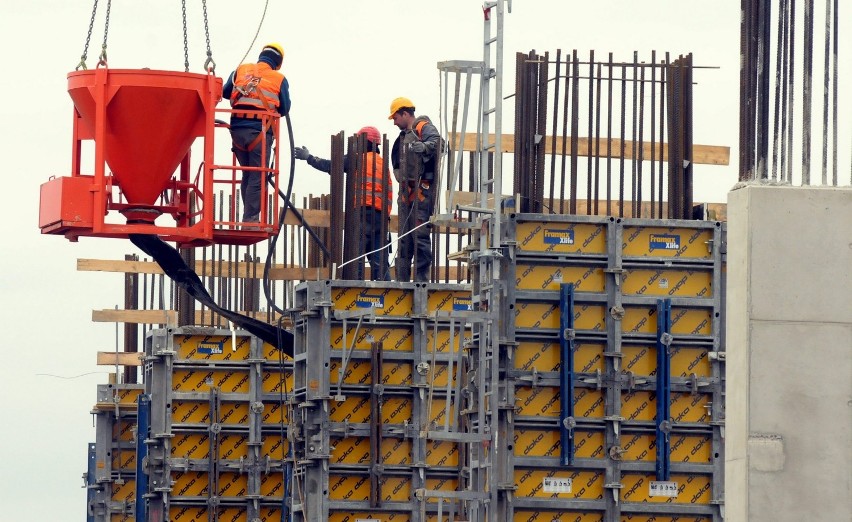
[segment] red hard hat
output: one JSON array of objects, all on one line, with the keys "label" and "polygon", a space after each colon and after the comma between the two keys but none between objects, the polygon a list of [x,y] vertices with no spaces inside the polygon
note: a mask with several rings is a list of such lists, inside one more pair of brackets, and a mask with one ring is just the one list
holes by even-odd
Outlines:
[{"label": "red hard hat", "polygon": [[371,142],[377,145],[381,144],[381,135],[379,131],[376,127],[370,126],[365,126],[360,129],[356,134],[360,135],[364,134],[369,142]]}]

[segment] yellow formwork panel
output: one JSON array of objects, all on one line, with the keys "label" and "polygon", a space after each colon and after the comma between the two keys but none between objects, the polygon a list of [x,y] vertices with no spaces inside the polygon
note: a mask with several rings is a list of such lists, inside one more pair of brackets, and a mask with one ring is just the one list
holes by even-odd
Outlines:
[{"label": "yellow formwork panel", "polygon": [[117,447],[112,450],[111,461],[111,469],[114,471],[134,472],[136,468],[136,452],[135,447],[127,447],[122,449],[119,451]]},{"label": "yellow formwork panel", "polygon": [[[707,394],[671,393],[670,408],[672,422],[693,423],[706,423],[710,421],[709,411],[712,396]],[[656,393],[649,391],[637,391],[622,394],[622,409],[621,414],[627,421],[652,421],[656,419]]]},{"label": "yellow formwork panel", "polygon": [[[210,404],[206,401],[178,400],[172,400],[172,423],[185,424],[208,424],[211,422],[210,415]],[[250,412],[249,404],[246,402],[222,402],[218,418],[212,421],[225,425],[244,425],[248,423]]]},{"label": "yellow formwork panel", "polygon": [[[366,437],[347,437],[343,438],[332,438],[331,443],[332,449],[330,463],[335,464],[369,464],[371,460],[370,439]],[[412,445],[410,440],[391,438],[382,438],[381,450],[382,463],[386,465],[412,465],[411,457]]]},{"label": "yellow formwork panel", "polygon": [[[708,350],[704,348],[680,347],[673,346],[670,350],[670,372],[673,377],[687,377],[693,375],[700,377],[712,377],[712,367],[708,355]],[[622,361],[622,369],[639,376],[651,376],[656,375],[657,361],[657,350],[655,346],[637,346],[631,345],[622,347],[623,356]]]},{"label": "yellow formwork panel", "polygon": [[700,517],[693,515],[678,515],[670,517],[666,517],[659,515],[650,515],[646,514],[642,515],[637,514],[635,515],[621,515],[621,522],[712,522],[713,518]]},{"label": "yellow formwork panel", "polygon": [[[712,335],[712,317],[713,313],[711,309],[697,308],[688,308],[672,307],[671,316],[671,334],[676,335]],[[625,314],[622,320],[622,332],[627,333],[656,333],[657,325],[656,306],[627,306],[625,310]]]},{"label": "yellow formwork panel", "polygon": [[[686,462],[699,463],[712,463],[712,439],[710,435],[690,435],[669,433],[670,445],[670,461],[678,463]],[[651,433],[633,434],[621,434],[620,445],[625,452],[622,456],[623,461],[656,461],[656,435]]]},{"label": "yellow formwork panel", "polygon": [[[382,363],[382,370],[381,383],[387,385],[408,386],[412,384],[412,363],[404,361],[391,361]],[[370,384],[373,377],[373,372],[371,362],[367,360],[348,360],[343,377],[343,384],[359,385]],[[447,379],[447,364],[436,364],[433,369],[434,373],[429,379],[437,386],[446,385]],[[340,382],[340,369],[341,361],[333,360],[330,365],[330,384],[335,385]]]},{"label": "yellow formwork panel", "polygon": [[603,271],[603,267],[569,266],[564,265],[560,266],[535,264],[524,264],[518,263],[515,270],[515,284],[518,289],[533,291],[539,290],[558,291],[563,283],[574,283],[574,292],[605,293],[605,275]]},{"label": "yellow formwork panel", "polygon": [[642,269],[630,268],[625,270],[622,281],[621,290],[625,296],[644,295],[666,297],[690,297],[711,298],[714,294],[712,285],[713,279],[713,271],[701,270],[655,269]]},{"label": "yellow formwork panel", "polygon": [[241,370],[230,369],[226,370],[217,370],[209,368],[195,369],[178,368],[174,369],[172,379],[172,390],[179,392],[207,392],[213,388],[217,388],[224,393],[248,393],[250,384],[248,367]]},{"label": "yellow formwork panel", "polygon": [[264,343],[262,347],[262,357],[266,360],[272,363],[287,362],[292,361],[292,358],[276,348],[272,345],[268,343]]},{"label": "yellow formwork panel", "polygon": [[462,311],[473,311],[472,295],[470,290],[434,290],[427,288],[427,309],[430,314],[439,311],[443,312]]},{"label": "yellow formwork panel", "polygon": [[141,388],[135,388],[129,389],[122,387],[117,387],[111,384],[109,390],[112,392],[112,400],[117,402],[120,406],[131,405],[136,406],[138,403],[138,396],[144,392]]},{"label": "yellow formwork panel", "polygon": [[413,310],[413,289],[374,288],[352,287],[350,288],[334,288],[332,296],[333,310],[350,311],[372,308],[378,317],[411,317]]},{"label": "yellow formwork panel", "polygon": [[130,420],[122,419],[112,424],[112,440],[122,442],[131,442],[135,440],[135,436],[134,433],[136,425],[136,419]]},{"label": "yellow formwork panel", "polygon": [[[525,469],[516,467],[514,473],[514,482],[516,487],[515,496],[523,498],[586,499],[603,499],[605,476],[602,471],[581,471],[564,468],[547,470],[539,469]],[[545,492],[545,479],[564,480],[571,479],[571,492]]]},{"label": "yellow formwork panel", "polygon": [[[516,428],[514,435],[514,454],[519,457],[560,457],[561,452],[560,431],[553,429],[549,430],[536,428]],[[605,437],[603,431],[578,430],[574,429],[574,440],[575,458],[604,458]]]},{"label": "yellow formwork panel", "polygon": [[284,440],[279,432],[275,434],[263,434],[262,438],[261,455],[267,456],[271,459],[278,460],[283,460],[287,455],[289,448],[289,444],[284,434]]},{"label": "yellow formwork panel", "polygon": [[[206,507],[196,506],[174,506],[169,511],[169,520],[172,522],[209,522],[211,518]],[[212,520],[232,522],[254,522],[255,519],[249,520],[245,508],[237,507],[219,507],[215,509],[215,514]],[[258,510],[259,520],[266,522],[279,521],[281,518],[281,509],[277,508],[261,506]]]},{"label": "yellow formwork panel", "polygon": [[678,492],[676,497],[656,496],[650,496],[650,483],[657,480],[655,476],[642,473],[623,473],[621,481],[623,486],[621,490],[623,502],[644,502],[686,504],[709,504],[712,496],[712,480],[710,475],[697,475],[671,474],[670,482],[676,482],[678,486]]},{"label": "yellow formwork panel", "polygon": [[603,522],[604,515],[600,513],[557,511],[548,511],[538,510],[534,511],[524,510],[516,510],[513,516],[513,522]]},{"label": "yellow formwork panel", "polygon": [[[411,518],[411,513],[393,512],[370,512],[348,511],[332,511],[329,513],[328,522],[355,522],[359,520],[365,520],[381,522],[410,522]],[[432,518],[427,518],[427,521],[431,522]]]},{"label": "yellow formwork panel", "polygon": [[[370,396],[355,396],[351,395],[341,402],[331,400],[328,419],[332,422],[339,422],[366,423],[370,421]],[[412,413],[412,404],[410,398],[390,396],[384,398],[382,406],[382,424],[402,424],[406,421],[410,421]]]},{"label": "yellow formwork panel", "polygon": [[587,254],[606,254],[607,244],[606,224],[572,223],[544,222],[521,222],[516,224],[516,235],[519,250],[523,252],[541,252]]},{"label": "yellow formwork panel", "polygon": [[135,515],[131,513],[110,513],[110,522],[129,522],[135,520]]},{"label": "yellow formwork panel", "polygon": [[[369,474],[349,475],[342,475],[329,473],[329,500],[350,501],[367,501],[370,497],[370,479]],[[380,488],[380,498],[384,501],[395,501],[406,502],[410,500],[410,478],[406,477],[386,476],[379,480]]]},{"label": "yellow formwork panel", "polygon": [[[445,416],[447,415],[446,404],[446,400],[434,398],[431,402],[431,406],[427,401],[427,416],[430,417],[430,421],[436,426],[443,426]],[[449,424],[452,425],[455,417],[455,407],[451,402],[449,410],[449,415],[450,419]]]},{"label": "yellow formwork panel", "polygon": [[[559,343],[544,341],[533,342],[521,341],[515,351],[515,369],[530,370],[535,369],[541,372],[549,372],[558,371],[561,366],[561,355]],[[605,344],[576,342],[574,353],[574,372],[594,372],[598,370],[602,372],[605,370],[605,363],[603,354],[605,350]]]},{"label": "yellow formwork panel", "polygon": [[[560,391],[558,387],[539,386],[535,387],[521,387],[516,387],[515,394],[517,414],[523,416],[560,417],[561,402],[559,396]],[[577,387],[574,391],[574,418],[598,418],[604,416],[604,405],[605,399],[604,391]]]},{"label": "yellow formwork panel", "polygon": [[[560,325],[560,312],[558,303],[520,302],[515,306],[515,328],[523,328],[536,329],[540,328],[559,329]],[[574,330],[603,331],[606,326],[605,319],[606,309],[605,305],[589,304],[575,304],[574,311]]]},{"label": "yellow formwork panel", "polygon": [[[189,497],[208,496],[209,474],[205,471],[192,471],[188,472],[172,472],[172,497]],[[248,481],[248,475],[232,472],[220,472],[218,478],[218,496],[227,497],[238,497],[246,494]]]},{"label": "yellow formwork panel", "polygon": [[251,358],[251,336],[236,336],[236,347],[232,344],[232,335],[174,335],[176,358],[180,360],[185,359],[223,362],[228,361],[244,361]]},{"label": "yellow formwork panel", "polygon": [[288,405],[277,402],[265,402],[261,414],[261,422],[263,426],[273,425],[276,426],[289,422],[290,415]]},{"label": "yellow formwork panel", "polygon": [[698,229],[662,227],[625,226],[623,232],[623,257],[683,258],[688,259],[712,259],[712,250],[711,243],[714,233],[713,229]]},{"label": "yellow formwork panel", "polygon": [[426,441],[426,465],[432,467],[454,467],[458,466],[459,455],[458,446],[456,443],[445,441],[430,441]]},{"label": "yellow formwork panel", "polygon": [[425,351],[429,353],[435,352],[440,353],[446,353],[448,352],[457,353],[459,349],[460,337],[462,344],[467,340],[470,340],[470,331],[461,330],[462,335],[460,336],[460,331],[458,327],[458,322],[456,322],[456,327],[452,336],[448,325],[439,325],[437,329],[437,334],[432,326],[427,327],[425,332],[426,340]]},{"label": "yellow formwork panel", "polygon": [[[285,392],[284,393],[292,392],[294,384],[292,372],[288,371],[284,372],[274,371],[263,371],[261,375],[261,386],[262,392],[268,394]],[[282,374],[284,378],[282,383]]]},{"label": "yellow formwork panel", "polygon": [[[332,325],[330,331],[331,349],[341,351],[344,347],[348,350],[371,350],[372,342],[381,342],[383,350],[400,351],[409,352],[413,351],[413,333],[411,325],[395,327],[365,324],[357,325],[357,321],[347,325],[348,332],[344,332],[342,325]],[[357,329],[357,338],[354,337]]]},{"label": "yellow formwork panel", "polygon": [[112,502],[125,503],[133,502],[135,498],[135,491],[136,483],[134,479],[125,479],[120,482],[112,482],[111,493],[111,498]]},{"label": "yellow formwork panel", "polygon": [[[208,459],[211,441],[208,433],[176,433],[172,439],[171,458],[199,459]],[[218,443],[218,459],[226,459],[235,460],[248,456],[248,436],[239,434],[219,434]]]}]

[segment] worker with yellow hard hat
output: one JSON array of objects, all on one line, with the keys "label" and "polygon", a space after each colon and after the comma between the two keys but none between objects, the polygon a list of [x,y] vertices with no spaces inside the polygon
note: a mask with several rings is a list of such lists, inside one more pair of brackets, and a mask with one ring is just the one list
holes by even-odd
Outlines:
[{"label": "worker with yellow hard hat", "polygon": [[396,265],[396,280],[409,281],[414,263],[414,281],[425,282],[430,280],[429,272],[432,264],[431,231],[429,224],[435,205],[435,179],[437,175],[442,141],[440,134],[428,116],[415,117],[415,105],[408,97],[398,97],[391,101],[389,118],[401,131],[394,142],[391,152],[391,159],[394,175],[399,184],[398,211],[400,241]]},{"label": "worker with yellow hard hat", "polygon": [[[286,115],[290,109],[289,82],[280,71],[284,56],[283,47],[278,43],[269,43],[262,48],[257,63],[243,63],[229,77],[223,88],[223,96],[230,100],[231,107],[236,111],[231,115],[230,130],[232,141],[232,149],[240,165],[255,167],[260,167],[265,156],[267,168],[274,139],[272,119],[261,117],[264,112]],[[241,182],[241,191],[243,203],[243,222],[259,222],[262,171],[244,171]]]}]

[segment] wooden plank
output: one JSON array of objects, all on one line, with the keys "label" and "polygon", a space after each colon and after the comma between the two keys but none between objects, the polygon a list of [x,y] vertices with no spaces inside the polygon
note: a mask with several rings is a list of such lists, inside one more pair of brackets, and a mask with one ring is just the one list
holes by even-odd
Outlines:
[{"label": "wooden plank", "polygon": [[171,310],[127,310],[106,309],[102,310],[92,310],[92,322],[114,322],[125,323],[148,324],[166,324],[173,325],[177,323],[177,315],[175,311]]},{"label": "wooden plank", "polygon": [[[611,139],[612,153],[608,152],[607,138],[601,138],[598,145],[588,138],[577,138],[578,148],[578,157],[588,157],[591,142],[593,151],[599,147],[598,156],[616,158],[633,159],[633,140],[624,140],[624,151],[622,156],[622,147],[620,139]],[[730,147],[693,144],[693,163],[702,164],[728,166],[730,161]],[[570,154],[571,147],[570,138],[557,137],[554,148],[553,136],[545,136],[543,139],[545,154],[561,154],[564,145],[566,153]],[[503,152],[514,153],[514,134],[502,134],[501,147]],[[476,134],[466,134],[461,150],[468,151],[476,151]],[[640,142],[643,160],[650,161],[652,149],[650,142]],[[450,136],[455,150],[459,150],[458,144],[460,136],[451,133]],[[668,161],[668,145],[663,143],[663,160]],[[659,144],[655,144],[655,160],[659,160]],[[495,142],[494,134],[489,134],[488,143]]]},{"label": "wooden plank", "polygon": [[97,365],[113,366],[117,365],[126,366],[141,366],[141,359],[144,354],[140,352],[103,352],[99,351],[97,354]]}]

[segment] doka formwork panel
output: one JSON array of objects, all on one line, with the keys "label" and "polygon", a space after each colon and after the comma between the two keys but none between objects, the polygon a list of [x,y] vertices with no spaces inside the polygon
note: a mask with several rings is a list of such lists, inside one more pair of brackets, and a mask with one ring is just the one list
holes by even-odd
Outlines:
[{"label": "doka formwork panel", "polygon": [[[460,285],[340,282],[309,282],[297,287],[295,321],[297,400],[304,405],[301,429],[296,435],[312,442],[313,450],[307,452],[304,483],[328,491],[328,498],[306,498],[304,509],[297,509],[297,520],[337,520],[358,513],[383,519],[423,521],[431,519],[420,517],[420,503],[414,499],[412,491],[426,487],[443,487],[447,477],[458,477],[459,451],[456,442],[427,440],[418,436],[423,423],[441,425],[447,410],[444,389],[436,390],[436,383],[444,387],[456,377],[448,373],[450,360],[456,361],[458,347],[467,338],[461,317],[453,319],[452,315],[470,312],[472,300],[469,288]],[[380,463],[382,472],[375,474],[381,508],[371,507],[369,478],[373,463]],[[374,388],[372,379],[379,377],[370,352],[373,343],[381,343],[383,350],[379,388]],[[382,436],[378,449],[372,447],[370,433],[377,420]],[[429,500],[426,511],[430,513],[436,509]],[[444,473],[441,480],[429,478],[436,473]],[[328,426],[320,431],[312,427],[319,425]],[[374,410],[380,418],[372,419]]]},{"label": "doka formwork panel", "polygon": [[94,522],[126,520],[134,520],[135,490],[137,422],[137,398],[143,391],[143,384],[102,384],[97,386],[96,404],[92,411],[95,416],[96,440],[92,447],[92,464],[89,472],[90,494],[87,500],[90,519]]},{"label": "doka formwork panel", "polygon": [[284,463],[288,449],[286,405],[291,396],[285,390],[292,387],[292,365],[276,349],[243,331],[193,327],[153,331],[146,340],[145,382],[152,399],[151,438],[148,442],[150,512],[178,519],[194,520],[198,517],[254,521],[261,514],[261,502],[273,502],[280,506],[271,511],[280,512]]},{"label": "doka formwork panel", "polygon": [[712,263],[714,259],[713,250],[720,247],[718,232],[725,228],[722,222],[681,220],[660,220],[548,214],[510,214],[507,219],[506,234],[516,244],[516,254],[519,258],[532,257],[569,257],[593,259],[607,258],[610,253],[610,244],[615,239],[620,252],[625,259],[650,262],[676,260],[685,262]]}]

